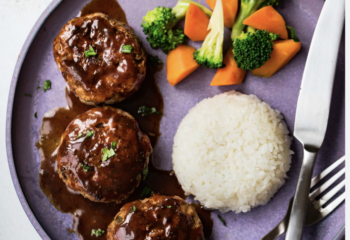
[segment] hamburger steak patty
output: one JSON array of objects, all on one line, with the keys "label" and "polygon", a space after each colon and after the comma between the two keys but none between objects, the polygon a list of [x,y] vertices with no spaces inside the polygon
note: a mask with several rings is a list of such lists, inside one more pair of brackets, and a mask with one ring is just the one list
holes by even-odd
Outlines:
[{"label": "hamburger steak patty", "polygon": [[[138,90],[145,77],[146,71],[146,54],[138,38],[132,29],[126,23],[120,22],[110,18],[106,15],[101,13],[96,13],[72,19],[62,28],[59,34],[54,41],[53,51],[55,60],[59,68],[68,84],[70,90],[76,94],[82,102],[91,105],[95,105],[103,102],[110,104],[124,100]],[[90,45],[98,55],[87,57],[85,55],[85,51],[89,50]],[[127,45],[132,46],[132,53],[122,53],[122,46]]]},{"label": "hamburger steak patty", "polygon": [[146,134],[142,133],[135,119],[129,114],[121,110],[110,107],[96,107],[76,117],[68,126],[62,136],[60,145],[57,152],[58,172],[60,176],[69,188],[79,192],[85,197],[92,201],[101,202],[120,202],[128,197],[141,182],[143,170],[148,167],[149,157],[152,151],[150,141]]},{"label": "hamburger steak patty", "polygon": [[146,239],[149,240],[170,239],[183,240],[204,240],[203,227],[201,222],[194,208],[178,196],[170,197],[156,194],[149,198],[136,201],[125,204],[108,227],[107,232],[107,240],[123,240],[127,239],[142,240]]}]

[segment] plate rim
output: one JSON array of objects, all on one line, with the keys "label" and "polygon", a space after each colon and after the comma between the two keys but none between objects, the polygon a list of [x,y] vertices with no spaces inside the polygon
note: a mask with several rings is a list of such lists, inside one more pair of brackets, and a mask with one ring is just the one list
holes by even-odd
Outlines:
[{"label": "plate rim", "polygon": [[41,28],[48,18],[64,0],[53,0],[46,8],[35,23],[27,37],[22,47],[13,72],[11,80],[7,105],[6,116],[6,146],[7,158],[12,181],[18,198],[24,211],[32,225],[42,239],[51,239],[48,235],[37,219],[34,213],[29,205],[25,196],[22,189],[17,173],[13,155],[12,142],[12,119],[15,94],[17,87],[18,79],[20,75],[24,61],[25,61],[28,51],[36,37]]},{"label": "plate rim", "polygon": [[[14,161],[12,145],[12,119],[15,94],[17,87],[18,80],[22,69],[23,64],[26,58],[28,51],[30,48],[38,33],[41,29],[43,25],[50,16],[56,9],[64,0],[52,0],[51,2],[41,14],[33,26],[28,35],[22,47],[14,69],[11,80],[7,105],[6,116],[6,128],[5,132],[6,140],[6,146],[7,158],[12,181],[14,187],[18,198],[24,211],[32,225],[42,239],[51,239],[36,217],[29,204],[24,194],[17,174],[15,161]],[[343,234],[343,227],[339,232],[337,236],[345,236],[345,231]]]}]

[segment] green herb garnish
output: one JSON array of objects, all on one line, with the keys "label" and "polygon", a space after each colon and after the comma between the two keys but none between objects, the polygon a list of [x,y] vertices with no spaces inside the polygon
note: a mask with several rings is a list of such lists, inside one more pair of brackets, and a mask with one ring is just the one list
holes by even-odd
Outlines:
[{"label": "green herb garnish", "polygon": [[43,88],[44,92],[45,92],[50,89],[51,89],[51,81],[50,80],[46,80],[44,83]]},{"label": "green herb garnish", "polygon": [[102,161],[105,161],[109,158],[115,155],[115,153],[113,149],[111,148],[112,149],[103,148],[102,151],[103,155],[102,157]]},{"label": "green herb garnish", "polygon": [[141,106],[140,108],[139,106],[138,113],[139,114],[141,114],[143,116],[147,116],[153,114],[158,114],[160,115],[161,113],[157,111],[155,107],[153,107]]},{"label": "green herb garnish", "polygon": [[27,93],[25,93],[24,96],[32,97],[32,95]]},{"label": "green herb garnish", "polygon": [[154,193],[149,187],[145,186],[142,191],[141,196],[142,197],[149,197],[153,195]]},{"label": "green herb garnish", "polygon": [[225,226],[226,226],[226,222],[219,214],[218,217],[223,224]]},{"label": "green herb garnish", "polygon": [[37,89],[37,90],[41,88],[39,85],[36,89]]},{"label": "green herb garnish", "polygon": [[122,48],[121,52],[124,53],[132,53],[133,49],[134,48],[130,45],[123,45]]},{"label": "green herb garnish", "polygon": [[136,207],[137,206],[133,205],[133,212],[136,212]]},{"label": "green herb garnish", "polygon": [[83,170],[85,173],[89,171],[90,169],[90,167],[81,163],[82,164],[80,164],[83,169]]},{"label": "green herb garnish", "polygon": [[87,58],[92,56],[96,56],[97,54],[91,45],[90,45],[89,49],[84,52],[85,56],[86,58],[87,56]]},{"label": "green herb garnish", "polygon": [[118,217],[113,220],[118,224],[120,224],[124,221],[123,218],[121,216],[118,216]]},{"label": "green herb garnish", "polygon": [[94,131],[87,130],[86,135],[86,137],[92,137],[94,135]]},{"label": "green herb garnish", "polygon": [[35,112],[34,115],[35,118],[37,118],[37,112]]},{"label": "green herb garnish", "polygon": [[149,171],[148,166],[143,170],[143,180],[145,180],[147,176]]},{"label": "green herb garnish", "polygon": [[77,137],[78,138],[84,137],[83,136],[83,134],[81,133],[79,133]]},{"label": "green herb garnish", "polygon": [[286,28],[289,29],[291,33],[291,37],[294,41],[295,42],[300,42],[299,38],[297,37],[295,29],[293,27],[286,25]]},{"label": "green herb garnish", "polygon": [[111,145],[114,150],[116,147],[116,141],[112,142],[112,143]]},{"label": "green herb garnish", "polygon": [[170,208],[173,206],[169,205],[166,207],[170,209]]},{"label": "green herb garnish", "polygon": [[99,228],[100,229],[92,229],[91,233],[91,237],[92,236],[96,235],[94,236],[98,237],[102,236],[105,232],[105,231]]},{"label": "green herb garnish", "polygon": [[157,56],[148,55],[147,58],[147,60],[153,64],[161,64],[163,63],[161,59]]}]

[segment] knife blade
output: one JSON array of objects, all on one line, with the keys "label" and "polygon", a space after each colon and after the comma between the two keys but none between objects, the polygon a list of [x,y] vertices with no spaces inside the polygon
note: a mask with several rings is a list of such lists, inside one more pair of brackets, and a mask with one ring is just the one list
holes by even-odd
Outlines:
[{"label": "knife blade", "polygon": [[345,7],[345,0],[326,0],[316,26],[310,47],[304,71],[298,100],[297,107],[294,131],[294,136],[303,144],[303,160],[297,185],[285,240],[292,240],[301,239],[304,224],[311,179],[316,155],[322,144],[324,139],[327,127],[335,72],[339,47],[344,23]]}]

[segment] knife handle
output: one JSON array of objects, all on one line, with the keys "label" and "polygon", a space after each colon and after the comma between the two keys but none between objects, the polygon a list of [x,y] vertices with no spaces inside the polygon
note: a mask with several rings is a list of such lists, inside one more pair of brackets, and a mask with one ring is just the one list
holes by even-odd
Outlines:
[{"label": "knife handle", "polygon": [[302,238],[302,234],[305,220],[305,214],[306,216],[308,202],[310,187],[313,170],[314,165],[318,149],[309,148],[304,145],[303,156],[303,160],[295,194],[288,226],[285,240],[298,240]]}]

